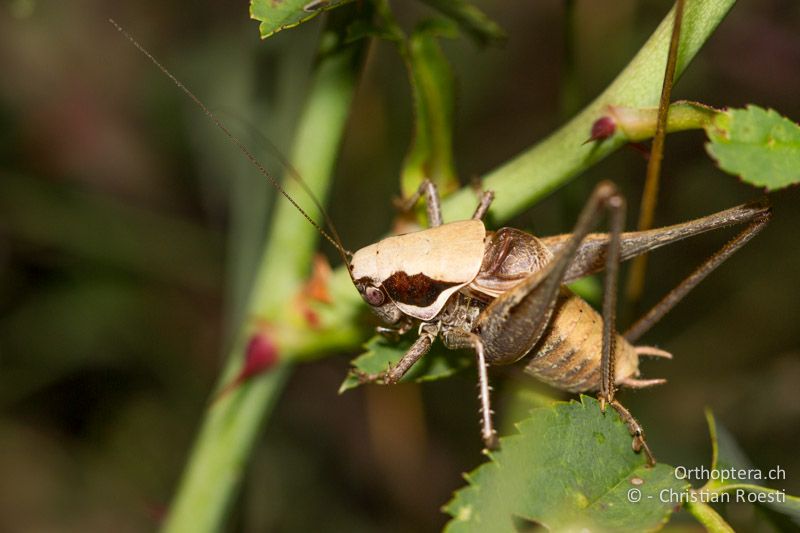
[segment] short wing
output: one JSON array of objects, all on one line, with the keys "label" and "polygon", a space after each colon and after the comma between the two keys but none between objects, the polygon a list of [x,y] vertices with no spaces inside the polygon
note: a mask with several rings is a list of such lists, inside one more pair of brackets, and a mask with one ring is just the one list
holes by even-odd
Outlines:
[{"label": "short wing", "polygon": [[483,261],[479,274],[469,286],[469,292],[478,298],[487,299],[492,299],[509,290],[515,286],[535,272],[539,271],[552,259],[553,255],[547,247],[535,236],[513,228],[502,228],[496,232],[489,234]]}]

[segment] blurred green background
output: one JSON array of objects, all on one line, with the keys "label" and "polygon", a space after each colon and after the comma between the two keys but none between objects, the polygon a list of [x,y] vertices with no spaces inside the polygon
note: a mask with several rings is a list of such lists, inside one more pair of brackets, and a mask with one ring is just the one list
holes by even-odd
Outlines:
[{"label": "blurred green background", "polygon": [[[273,195],[269,186],[186,99],[106,22],[113,16],[154,53],[258,151],[260,132],[287,152],[307,85],[320,19],[262,42],[244,3],[130,2],[5,0],[0,5],[0,474],[0,529],[7,531],[147,531],[156,528],[167,507],[247,295]],[[351,353],[298,367],[257,448],[229,529],[233,531],[399,531],[438,529],[446,520],[439,508],[481,460],[473,372],[424,386],[370,387],[337,396]],[[659,460],[690,467],[708,463],[710,452],[702,408],[709,405],[758,467],[783,466],[788,478],[772,485],[800,494],[800,406],[796,392],[800,377],[800,253],[797,236],[800,193],[796,188],[771,194],[776,216],[768,228],[703,284],[643,339],[675,353],[674,362],[645,362],[645,377],[668,377],[667,386],[622,396],[646,428]],[[455,159],[463,183],[483,174],[545,136],[600,91],[628,61],[669,8],[669,1],[548,0],[481,5],[510,35],[505,47],[482,50],[465,38],[443,42],[457,77]],[[331,213],[349,249],[365,245],[389,230],[401,162],[409,142],[413,118],[406,72],[392,44],[373,43],[354,104],[333,193]],[[768,0],[737,5],[675,89],[674,95],[721,107],[757,103],[800,121],[800,4],[792,0]],[[723,209],[761,194],[717,170],[704,153],[701,131],[668,137],[657,223],[670,224]],[[516,220],[514,225],[542,234],[568,232],[592,184],[603,177],[616,181],[628,195],[635,220],[646,161],[636,151],[623,149]],[[651,260],[645,301],[653,302],[724,241],[728,234],[703,236],[655,253]],[[513,391],[521,387],[552,393],[516,368],[494,371],[500,421],[510,418]],[[755,526],[754,508],[740,503],[723,511],[742,531]],[[414,21],[429,12],[409,1],[395,5],[400,22]]]}]

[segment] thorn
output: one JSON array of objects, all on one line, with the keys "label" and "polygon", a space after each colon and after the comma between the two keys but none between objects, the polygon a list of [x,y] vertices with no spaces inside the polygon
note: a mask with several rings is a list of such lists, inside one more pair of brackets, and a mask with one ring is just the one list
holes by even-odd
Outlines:
[{"label": "thorn", "polygon": [[216,402],[251,378],[257,375],[265,372],[271,369],[279,359],[277,347],[265,330],[252,335],[245,350],[244,363],[239,373],[231,382],[226,385],[217,393],[212,402]]},{"label": "thorn", "polygon": [[615,120],[609,116],[603,116],[595,121],[591,127],[590,138],[586,140],[583,144],[587,144],[591,142],[603,141],[614,135],[617,127]]}]

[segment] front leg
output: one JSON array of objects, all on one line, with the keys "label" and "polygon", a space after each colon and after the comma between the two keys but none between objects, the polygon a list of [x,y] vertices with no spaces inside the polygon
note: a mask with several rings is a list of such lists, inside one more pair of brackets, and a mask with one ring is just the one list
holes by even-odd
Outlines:
[{"label": "front leg", "polygon": [[386,371],[371,374],[355,369],[350,371],[358,377],[360,384],[371,383],[396,384],[420,358],[428,352],[433,342],[436,337],[435,333],[423,330],[418,338],[398,362],[394,365],[390,365]]}]

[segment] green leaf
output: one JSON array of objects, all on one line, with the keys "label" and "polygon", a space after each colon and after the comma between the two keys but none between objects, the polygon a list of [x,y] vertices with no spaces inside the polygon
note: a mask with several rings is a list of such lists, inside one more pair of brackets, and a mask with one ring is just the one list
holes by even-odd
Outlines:
[{"label": "green leaf", "polygon": [[[752,464],[738,445],[733,437],[724,426],[718,424],[715,419],[711,410],[706,408],[705,414],[708,426],[712,449],[712,458],[711,471],[735,468],[740,469],[747,469],[752,468]],[[729,483],[726,480],[714,481],[720,484]]]},{"label": "green leaf", "polygon": [[426,24],[413,33],[402,49],[407,60],[414,102],[415,116],[415,127],[414,138],[403,167],[400,187],[405,198],[412,195],[426,177],[434,182],[443,194],[458,188],[458,183],[454,167],[452,148],[454,101],[454,76],[435,36],[445,30],[439,25]]},{"label": "green leaf", "polygon": [[720,167],[727,172],[741,176],[743,181],[756,186],[762,186],[769,190],[775,190],[800,182],[800,125],[780,115],[774,110],[767,110],[751,105],[743,109],[731,109],[718,114],[713,121],[706,129],[710,141],[706,146],[708,152],[718,163]]},{"label": "green leaf", "polygon": [[250,18],[260,21],[259,30],[262,39],[267,38],[280,31],[295,27],[302,23],[307,21],[324,11],[332,9],[348,3],[353,0],[250,0]]},{"label": "green leaf", "polygon": [[[469,351],[461,350],[448,350],[440,343],[436,343],[429,352],[411,368],[400,382],[412,381],[417,382],[432,381],[450,376],[472,364],[473,356]],[[397,342],[391,342],[379,334],[370,339],[364,346],[368,351],[355,359],[351,363],[354,368],[366,373],[378,373],[386,370],[390,364],[397,363],[411,345],[414,339],[406,338],[402,339]],[[358,378],[353,375],[349,375],[340,386],[339,394],[360,385]]]},{"label": "green leaf", "polygon": [[[711,492],[724,492],[733,493],[734,497],[730,501],[748,501],[748,495],[759,503],[778,513],[785,515],[796,525],[800,525],[800,498],[786,494],[782,491],[765,487],[748,482],[752,480],[758,480],[758,475],[765,476],[760,470],[754,470],[751,462],[740,448],[731,434],[722,426],[717,423],[711,411],[707,409],[706,414],[712,446],[712,462],[710,479],[702,489]],[[737,471],[737,475],[722,476],[726,472]],[[741,476],[742,471],[752,472],[749,477]]]},{"label": "green leaf", "polygon": [[507,35],[499,25],[490,19],[479,9],[463,0],[422,0],[427,4],[455,21],[480,45],[490,44],[494,45],[503,43],[507,39]]},{"label": "green leaf", "polygon": [[[501,438],[501,450],[490,454],[491,461],[466,476],[469,486],[458,491],[444,509],[453,517],[445,529],[450,532],[488,531],[515,531],[515,520],[531,521],[556,531],[638,531],[659,529],[668,519],[675,505],[658,497],[662,490],[684,492],[689,485],[676,479],[671,466],[663,464],[648,468],[644,457],[631,450],[631,437],[626,426],[612,408],[601,414],[598,401],[582,395],[580,402],[558,403],[553,407],[533,410],[531,416],[518,425],[519,434]],[[638,496],[639,502],[630,501]]]}]

